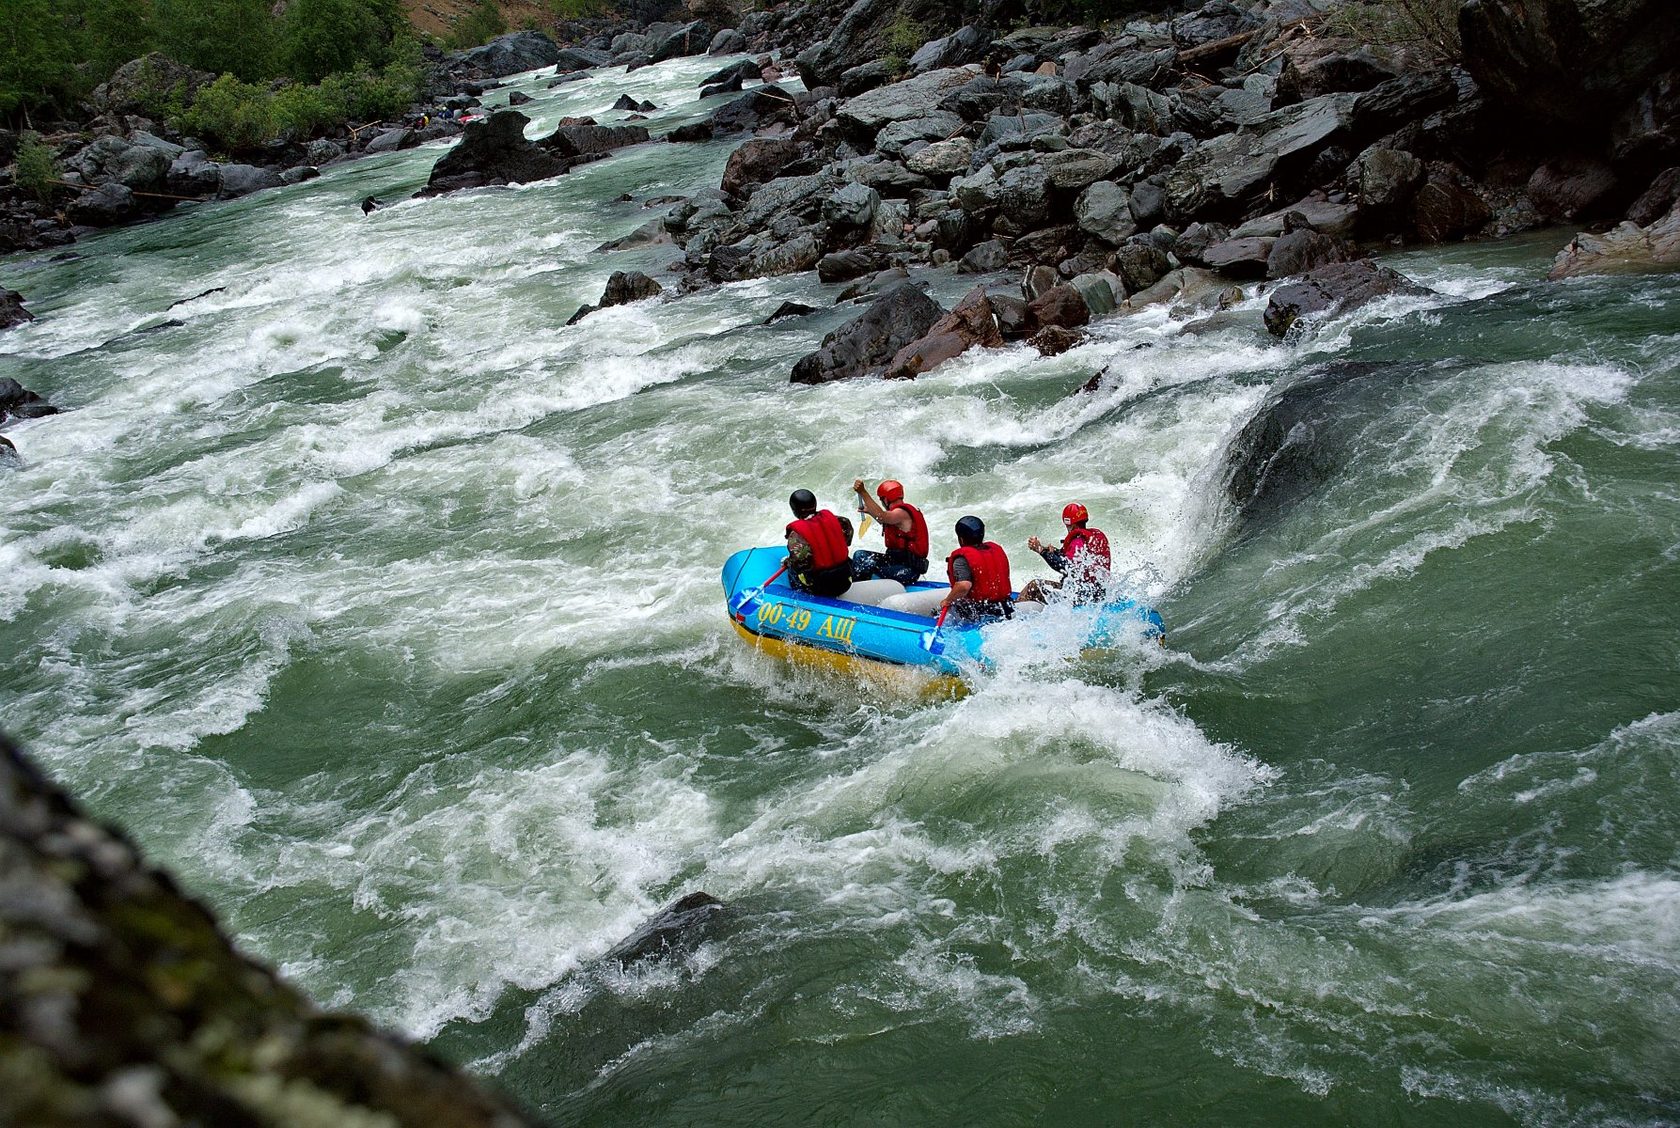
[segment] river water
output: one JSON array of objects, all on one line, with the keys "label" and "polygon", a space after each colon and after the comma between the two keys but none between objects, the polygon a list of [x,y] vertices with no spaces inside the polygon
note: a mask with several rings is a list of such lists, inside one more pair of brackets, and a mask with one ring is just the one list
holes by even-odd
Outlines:
[{"label": "river water", "polygon": [[[364,160],[302,185],[84,240],[75,260],[3,263],[40,320],[0,338],[0,369],[69,410],[9,429],[26,464],[0,474],[0,721],[61,779],[214,907],[241,941],[326,1005],[363,1011],[472,1067],[552,1124],[1665,1124],[1680,1113],[1680,275],[1542,282],[1558,237],[1392,256],[1437,296],[1381,305],[1287,347],[1240,329],[1193,337],[1158,309],[1098,324],[1090,344],[1048,361],[1021,346],[964,357],[915,382],[788,386],[789,367],[856,307],[761,326],[783,300],[833,301],[810,276],[755,281],[563,322],[618,269],[657,269],[672,250],[593,251],[659,213],[639,200],[716,185],[730,145],[643,145],[549,183],[414,202],[439,148]],[[717,569],[735,548],[775,541],[796,485],[837,504],[854,475],[900,477],[931,516],[940,553],[961,513],[980,513],[1028,578],[1027,535],[1052,536],[1065,500],[1085,501],[1134,587],[1163,610],[1170,638],[1093,656],[1021,641],[959,701],[791,670],[743,647],[724,617]],[[1336,409],[1319,483],[1258,520],[1223,502],[1226,452],[1269,393],[1321,364],[1376,365]],[[549,90],[528,76],[534,130],[630,94],[660,104],[653,131],[702,115],[693,87],[718,60],[689,60]],[[699,888],[731,906],[696,950],[624,971],[598,958],[662,904]],[[966,282],[937,272],[933,291],[949,304]],[[363,218],[364,195],[402,202]]]}]

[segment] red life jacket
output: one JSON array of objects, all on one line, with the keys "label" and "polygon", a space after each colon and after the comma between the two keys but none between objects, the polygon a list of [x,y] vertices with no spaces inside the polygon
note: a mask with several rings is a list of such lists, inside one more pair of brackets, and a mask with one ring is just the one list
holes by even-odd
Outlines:
[{"label": "red life jacket", "polygon": [[954,562],[959,557],[966,560],[973,575],[972,586],[966,598],[992,602],[1005,602],[1009,600],[1012,590],[1007,556],[1003,548],[994,542],[986,542],[980,546],[961,546],[947,558],[948,577],[953,587],[957,581],[954,575]]},{"label": "red life jacket", "polygon": [[830,510],[822,509],[810,517],[790,522],[786,527],[786,532],[797,532],[811,548],[812,554],[811,569],[815,571],[835,567],[849,560],[849,555],[844,532],[837,517]]},{"label": "red life jacket", "polygon": [[1078,526],[1069,531],[1062,544],[1062,552],[1068,560],[1071,572],[1078,573],[1083,577],[1100,578],[1105,581],[1112,566],[1111,552],[1107,537],[1101,530]]},{"label": "red life jacket", "polygon": [[930,544],[927,525],[923,515],[916,507],[904,502],[897,502],[889,511],[904,510],[912,519],[912,529],[906,533],[890,525],[883,525],[883,538],[888,551],[899,550],[924,560],[928,556]]}]

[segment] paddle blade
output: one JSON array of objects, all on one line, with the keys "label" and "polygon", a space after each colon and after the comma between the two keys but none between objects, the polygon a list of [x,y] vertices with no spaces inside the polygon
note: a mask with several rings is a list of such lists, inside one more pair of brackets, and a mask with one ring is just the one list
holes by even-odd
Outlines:
[{"label": "paddle blade", "polygon": [[872,518],[866,514],[861,518],[857,539],[861,541],[869,533]]},{"label": "paddle blade", "polygon": [[742,591],[731,604],[731,610],[735,615],[743,617],[751,613],[756,607],[757,603],[763,592],[762,586]]}]

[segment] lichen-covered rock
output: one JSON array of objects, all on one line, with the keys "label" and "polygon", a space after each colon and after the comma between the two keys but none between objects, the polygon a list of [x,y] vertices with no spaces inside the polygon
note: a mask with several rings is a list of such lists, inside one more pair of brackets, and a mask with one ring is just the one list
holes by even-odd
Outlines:
[{"label": "lichen-covered rock", "polygon": [[147,866],[127,839],[90,821],[4,739],[0,737],[0,936],[5,936],[7,957],[0,967],[0,1041],[9,1060],[28,1070],[28,1084],[9,1084],[2,1102],[9,1124],[297,1124],[299,1109],[309,1108],[321,1123],[470,1128],[513,1128],[532,1123],[458,1072],[355,1016],[324,1014],[272,972],[236,951],[205,908],[183,895],[168,876]]},{"label": "lichen-covered rock", "polygon": [[1548,275],[1551,280],[1591,274],[1625,273],[1680,268],[1680,202],[1676,202],[1668,213],[1644,227],[1625,221],[1609,232],[1599,235],[1580,233],[1558,254]]}]

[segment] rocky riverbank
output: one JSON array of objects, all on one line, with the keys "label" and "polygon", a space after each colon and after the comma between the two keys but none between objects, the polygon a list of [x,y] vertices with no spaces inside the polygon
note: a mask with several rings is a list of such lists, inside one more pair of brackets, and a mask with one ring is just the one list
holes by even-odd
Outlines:
[{"label": "rocky riverbank", "polygon": [[147,865],[129,840],[92,820],[0,736],[0,851],[5,877],[0,886],[0,1032],[10,1079],[0,1100],[0,1116],[6,1123],[158,1126],[184,1124],[374,1124],[513,1128],[533,1122],[456,1070],[354,1016],[323,1013],[272,972],[236,951],[205,908],[182,894],[167,875]]},{"label": "rocky riverbank", "polygon": [[[762,85],[713,115],[714,133],[752,133],[734,152],[719,188],[676,205],[659,226],[682,250],[682,289],[807,270],[867,293],[902,283],[911,269],[955,263],[960,272],[1024,280],[979,288],[951,314],[895,290],[793,371],[804,382],[867,374],[912,376],[974,344],[1031,336],[1046,353],[1066,348],[1090,319],[1163,301],[1179,302],[1187,316],[1229,303],[1233,286],[1303,276],[1277,293],[1264,324],[1275,334],[1413,286],[1390,271],[1354,261],[1391,246],[1504,236],[1549,224],[1610,221],[1632,210],[1632,221],[1555,276],[1617,261],[1659,266],[1672,251],[1677,73],[1657,45],[1680,40],[1680,15],[1658,7],[1618,16],[1564,0],[1535,15],[1502,0],[1472,0],[1458,12],[1463,55],[1445,58],[1357,39],[1337,29],[1340,5],[1299,0],[1211,1],[1193,11],[1095,27],[998,29],[972,23],[924,43],[895,74],[882,36],[898,8],[891,0],[856,0],[827,36],[797,54],[803,93]],[[1549,59],[1547,98],[1529,100],[1522,77]],[[1613,127],[1588,131],[1588,115]]]}]

